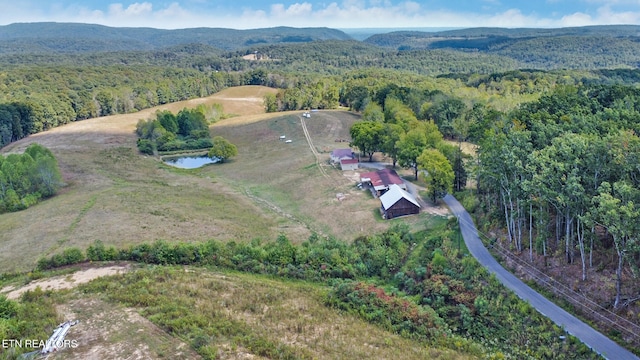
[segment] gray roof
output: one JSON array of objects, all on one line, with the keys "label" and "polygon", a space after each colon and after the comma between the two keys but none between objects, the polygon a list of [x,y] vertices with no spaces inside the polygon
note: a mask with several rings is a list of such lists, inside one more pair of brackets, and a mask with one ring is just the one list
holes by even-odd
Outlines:
[{"label": "gray roof", "polygon": [[353,152],[350,148],[348,149],[336,149],[332,151],[331,155],[332,157],[343,158],[354,158]]},{"label": "gray roof", "polygon": [[401,188],[396,184],[392,184],[387,192],[380,196],[380,200],[384,209],[387,210],[401,199],[404,198],[414,204],[418,207],[420,207],[419,203],[416,200],[413,196]]}]

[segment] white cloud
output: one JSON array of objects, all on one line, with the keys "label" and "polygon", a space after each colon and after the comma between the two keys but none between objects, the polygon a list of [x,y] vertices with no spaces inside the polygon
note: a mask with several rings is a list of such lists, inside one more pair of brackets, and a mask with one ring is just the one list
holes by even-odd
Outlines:
[{"label": "white cloud", "polygon": [[596,22],[600,23],[600,22],[612,24],[638,24],[640,21],[640,11],[618,11],[620,12],[613,11],[609,5],[605,5],[597,10]]},{"label": "white cloud", "polygon": [[587,14],[582,12],[578,12],[563,16],[560,22],[560,26],[568,27],[571,26],[582,26],[604,24],[640,24],[640,11],[614,11],[608,4],[597,9],[596,13],[592,15]]},{"label": "white cloud", "polygon": [[271,15],[277,18],[294,18],[300,16],[308,16],[312,14],[313,6],[309,3],[297,3],[293,4],[286,8],[285,8],[283,4],[273,4],[271,7]]},{"label": "white cloud", "polygon": [[131,17],[146,15],[152,13],[153,9],[152,3],[147,2],[142,3],[134,3],[130,5],[126,8],[123,8],[123,5],[118,3],[109,5],[108,16],[111,17],[118,17],[122,16]]},{"label": "white cloud", "polygon": [[582,26],[593,25],[594,21],[590,15],[580,12],[575,13],[563,16],[559,21],[562,27],[571,27]]},{"label": "white cloud", "polygon": [[[468,27],[486,26],[507,27],[555,27],[603,24],[640,24],[640,7],[622,5],[639,4],[640,0],[582,0],[583,5],[587,2],[593,4],[591,10],[586,7],[572,13],[556,13],[546,16],[535,13],[524,13],[516,8],[493,13],[491,4],[499,4],[501,0],[483,0],[476,10],[470,8],[463,11],[430,8],[426,3],[415,0],[394,1],[390,0],[346,0],[320,3],[310,0],[303,0],[285,6],[282,2],[259,8],[243,7],[233,14],[220,10],[205,12],[203,3],[199,0],[175,2],[162,7],[152,0],[142,0],[126,6],[121,3],[114,3],[100,9],[90,7],[86,5],[61,5],[57,1],[47,8],[36,4],[40,1],[30,0],[30,5],[9,4],[3,7],[4,16],[0,20],[11,19],[11,22],[44,21],[87,22],[115,26],[143,26],[172,29],[204,26],[235,28],[241,29],[278,26],[352,28],[363,27]],[[186,7],[199,2],[199,11]],[[562,0],[546,0],[548,4]]]}]

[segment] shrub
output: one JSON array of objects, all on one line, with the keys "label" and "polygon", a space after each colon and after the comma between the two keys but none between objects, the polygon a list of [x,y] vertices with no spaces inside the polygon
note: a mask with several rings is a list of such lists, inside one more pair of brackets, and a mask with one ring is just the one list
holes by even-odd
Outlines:
[{"label": "shrub", "polygon": [[62,253],[56,254],[48,258],[43,258],[39,259],[36,266],[36,270],[46,270],[67,265],[76,264],[85,261],[85,257],[80,249],[74,247],[65,249]]},{"label": "shrub", "polygon": [[186,142],[181,140],[173,140],[158,146],[158,150],[161,151],[171,151],[182,150],[186,148]]},{"label": "shrub", "polygon": [[448,331],[446,324],[430,306],[420,306],[406,299],[396,296],[387,294],[383,289],[371,284],[359,282],[344,282],[333,288],[327,300],[328,304],[358,314],[371,322],[376,323],[390,330],[407,337],[415,337],[423,339],[431,339],[435,336]]},{"label": "shrub", "polygon": [[91,261],[110,261],[117,260],[119,257],[118,251],[112,246],[106,248],[104,244],[100,240],[96,240],[93,244],[88,247],[86,252],[87,254],[87,259]]},{"label": "shrub", "polygon": [[154,144],[151,140],[147,139],[138,139],[137,141],[137,145],[138,149],[141,153],[149,155],[153,155],[154,153]]},{"label": "shrub", "polygon": [[11,300],[7,299],[5,295],[0,295],[0,319],[9,319],[15,316],[17,312],[18,306],[16,302]]},{"label": "shrub", "polygon": [[62,255],[64,264],[62,265],[67,265],[79,263],[85,260],[84,256],[81,250],[77,248],[73,247],[72,248],[68,248],[63,251]]}]

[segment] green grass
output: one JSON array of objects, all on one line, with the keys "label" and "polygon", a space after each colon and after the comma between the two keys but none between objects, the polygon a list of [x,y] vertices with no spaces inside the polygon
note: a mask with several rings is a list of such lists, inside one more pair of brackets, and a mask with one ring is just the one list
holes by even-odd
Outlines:
[{"label": "green grass", "polygon": [[162,165],[156,159],[140,156],[132,148],[117,148],[106,151],[88,149],[83,152],[59,150],[57,154],[67,178],[68,185],[60,194],[25,211],[3,215],[0,219],[0,248],[5,249],[0,254],[0,272],[30,271],[40,256],[49,254],[59,248],[59,240],[63,240],[64,246],[75,246],[83,249],[96,240],[102,240],[105,244],[119,246],[160,239],[183,241],[203,241],[213,238],[224,240],[245,241],[257,237],[271,238],[277,235],[277,220],[239,192],[217,180],[215,174],[180,170]]},{"label": "green grass", "polygon": [[323,302],[328,290],[323,286],[304,282],[280,280],[267,277],[229,272],[212,271],[202,268],[151,267],[119,276],[104,278],[80,287],[79,293],[91,298],[96,296],[115,307],[131,307],[173,336],[188,344],[204,358],[235,358],[247,353],[270,358],[354,358],[387,359],[392,358],[415,359],[465,359],[470,357],[452,351],[430,348],[417,341],[409,340],[383,330],[360,319],[325,306]]}]

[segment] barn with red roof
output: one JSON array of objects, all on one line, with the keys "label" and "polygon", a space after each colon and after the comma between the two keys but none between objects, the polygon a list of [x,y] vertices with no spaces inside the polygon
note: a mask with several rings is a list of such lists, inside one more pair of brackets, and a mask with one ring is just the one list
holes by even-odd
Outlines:
[{"label": "barn with red roof", "polygon": [[376,196],[380,196],[390,189],[388,188],[394,184],[406,191],[406,185],[402,179],[395,170],[386,168],[373,172],[369,172],[360,174],[360,179],[363,184],[370,187],[374,190]]}]

